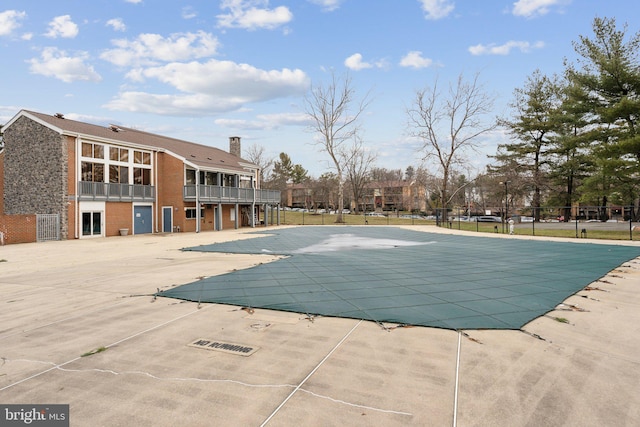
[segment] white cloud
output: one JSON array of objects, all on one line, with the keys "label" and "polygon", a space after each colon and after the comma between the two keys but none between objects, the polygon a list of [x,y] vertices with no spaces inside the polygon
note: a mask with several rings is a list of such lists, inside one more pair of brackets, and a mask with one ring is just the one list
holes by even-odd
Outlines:
[{"label": "white cloud", "polygon": [[341,4],[344,0],[309,0],[310,2],[318,5],[322,7],[323,10],[328,12],[333,11],[339,8]]},{"label": "white cloud", "polygon": [[126,31],[126,26],[121,18],[113,18],[115,19],[111,19],[106,22],[106,25],[112,27],[114,31],[118,31],[122,32]]},{"label": "white cloud", "polygon": [[400,60],[400,66],[405,67],[410,67],[418,69],[430,67],[433,63],[432,59],[422,57],[422,52],[418,51],[411,51]]},{"label": "white cloud", "polygon": [[532,44],[525,41],[509,41],[502,45],[497,45],[493,44],[485,45],[480,44],[468,47],[469,52],[473,55],[506,55],[510,54],[512,49],[517,49],[524,53],[527,53],[534,49],[539,49],[544,47],[544,42],[539,41]]},{"label": "white cloud", "polygon": [[241,28],[250,30],[263,29],[274,29],[289,22],[293,19],[293,15],[287,7],[283,6],[279,6],[274,9],[268,9],[268,0],[223,0],[220,7],[224,10],[229,10],[228,14],[217,15],[219,26],[225,28]]},{"label": "white cloud", "polygon": [[103,59],[119,66],[126,66],[155,65],[159,62],[181,61],[207,57],[214,55],[219,45],[217,38],[209,33],[200,31],[196,33],[182,33],[172,34],[166,38],[156,34],[140,34],[135,40],[119,39],[111,41],[117,47],[105,51],[99,56]]},{"label": "white cloud", "polygon": [[344,63],[348,68],[356,71],[373,67],[373,65],[362,60],[363,56],[359,53],[356,53],[345,59]]},{"label": "white cloud", "polygon": [[22,11],[8,10],[0,13],[0,36],[6,36],[11,34],[15,29],[19,28],[21,24],[20,21],[26,17],[26,12]]},{"label": "white cloud", "polygon": [[454,10],[455,6],[453,2],[449,0],[419,0],[422,5],[422,8],[426,14],[425,18],[429,20],[435,20],[443,18],[450,14]]},{"label": "white cloud", "polygon": [[209,62],[171,63],[164,66],[137,70],[137,77],[145,79],[153,79],[166,84],[179,91],[179,94],[154,94],[132,91],[123,93],[105,106],[111,109],[129,111],[142,111],[173,115],[206,115],[237,110],[248,103],[268,101],[274,99],[302,94],[308,89],[309,80],[306,74],[300,70],[261,70],[247,64],[239,64],[228,61],[209,60]]},{"label": "white cloud", "polygon": [[181,15],[183,19],[192,19],[196,17],[197,17],[197,12],[190,6],[186,6],[182,8],[182,10]]},{"label": "white cloud", "polygon": [[216,125],[224,127],[231,129],[242,130],[261,130],[272,129],[269,124],[261,121],[256,120],[232,119],[217,119],[213,121]]},{"label": "white cloud", "polygon": [[137,4],[142,3],[142,0],[124,0],[128,3]]},{"label": "white cloud", "polygon": [[388,65],[387,61],[383,59],[376,61],[372,63],[363,61],[363,57],[360,53],[356,53],[345,59],[344,64],[349,69],[357,71],[364,69],[373,68],[386,68]]},{"label": "white cloud", "polygon": [[85,62],[88,58],[87,52],[80,52],[73,56],[69,56],[66,52],[55,47],[48,47],[43,50],[40,58],[34,58],[29,60],[30,66],[30,71],[35,74],[38,74],[49,77],[53,77],[68,83],[76,81],[92,81],[96,82],[102,80],[101,76],[95,71],[93,67]]},{"label": "white cloud", "polygon": [[55,38],[61,37],[64,38],[72,38],[76,37],[79,31],[78,27],[71,19],[71,15],[62,15],[54,18],[49,24],[49,31],[45,35],[46,37]]},{"label": "white cloud", "polygon": [[517,16],[530,17],[539,16],[547,14],[552,6],[561,6],[570,3],[572,0],[518,0],[512,5],[514,5],[512,13]]},{"label": "white cloud", "polygon": [[223,126],[230,129],[245,130],[271,130],[280,128],[284,126],[300,126],[302,127],[310,125],[309,117],[303,113],[278,113],[276,114],[269,114],[257,115],[255,120],[233,119],[222,118],[214,120],[215,125]]}]

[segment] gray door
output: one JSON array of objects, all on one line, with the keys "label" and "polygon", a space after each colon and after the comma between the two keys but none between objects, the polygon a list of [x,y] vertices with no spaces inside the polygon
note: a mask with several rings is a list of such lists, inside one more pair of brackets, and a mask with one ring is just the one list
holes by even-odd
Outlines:
[{"label": "gray door", "polygon": [[134,206],[134,234],[139,234],[152,233],[152,206]]},{"label": "gray door", "polygon": [[172,232],[172,207],[163,207],[163,232],[168,233]]}]

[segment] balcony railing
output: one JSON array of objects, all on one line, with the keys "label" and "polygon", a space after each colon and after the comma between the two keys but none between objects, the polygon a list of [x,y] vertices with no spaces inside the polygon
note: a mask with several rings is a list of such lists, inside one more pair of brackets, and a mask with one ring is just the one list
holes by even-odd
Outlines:
[{"label": "balcony railing", "polygon": [[[229,187],[205,185],[199,185],[199,201],[203,203],[240,203],[244,204],[251,203],[280,204],[280,190],[268,190],[248,188]],[[196,185],[185,185],[183,191],[183,197],[185,201],[196,201]]]},{"label": "balcony railing", "polygon": [[78,184],[78,192],[80,200],[129,201],[155,201],[155,187],[150,185],[127,184],[113,183],[91,182],[80,181]]}]

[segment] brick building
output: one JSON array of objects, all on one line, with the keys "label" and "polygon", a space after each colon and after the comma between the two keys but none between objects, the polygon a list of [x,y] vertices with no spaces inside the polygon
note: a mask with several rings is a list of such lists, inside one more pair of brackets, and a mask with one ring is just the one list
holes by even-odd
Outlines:
[{"label": "brick building", "polygon": [[22,110],[4,126],[4,148],[0,153],[0,232],[6,243],[30,242],[38,240],[84,238],[125,234],[191,232],[255,226],[261,207],[280,204],[280,191],[260,190],[259,167],[241,158],[240,137],[231,137],[229,151],[114,125],[107,127],[70,120],[59,114],[51,115]]}]

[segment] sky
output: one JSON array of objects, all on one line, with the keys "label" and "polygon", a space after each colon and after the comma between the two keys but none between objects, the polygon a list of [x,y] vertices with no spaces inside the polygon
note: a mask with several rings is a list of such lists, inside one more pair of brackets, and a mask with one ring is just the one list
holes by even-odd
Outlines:
[{"label": "sky", "polygon": [[[423,165],[420,140],[412,139],[407,114],[419,89],[454,84],[461,75],[468,81],[478,75],[487,96],[495,99],[493,113],[483,119],[487,122],[509,115],[514,89],[521,88],[536,69],[547,75],[562,74],[564,60],[574,61],[576,57],[572,44],[582,36],[593,37],[592,24],[595,17],[615,18],[619,27],[627,23],[629,35],[640,31],[640,2],[615,0],[137,0],[54,0],[1,0],[0,5],[0,52],[1,58],[0,123],[6,123],[23,108],[49,114],[62,113],[68,118],[103,125],[115,124],[229,150],[229,136],[241,136],[243,155],[250,146],[263,148],[268,158],[276,158],[283,151],[315,177],[331,170],[330,157],[319,149],[303,101],[311,86],[327,85],[332,75],[351,78],[356,100],[368,99],[368,106],[359,119],[360,135],[367,150],[377,155],[377,167],[402,170]],[[467,153],[467,174],[481,172],[498,145],[509,141],[504,131],[499,129],[479,139],[477,151]]]}]

